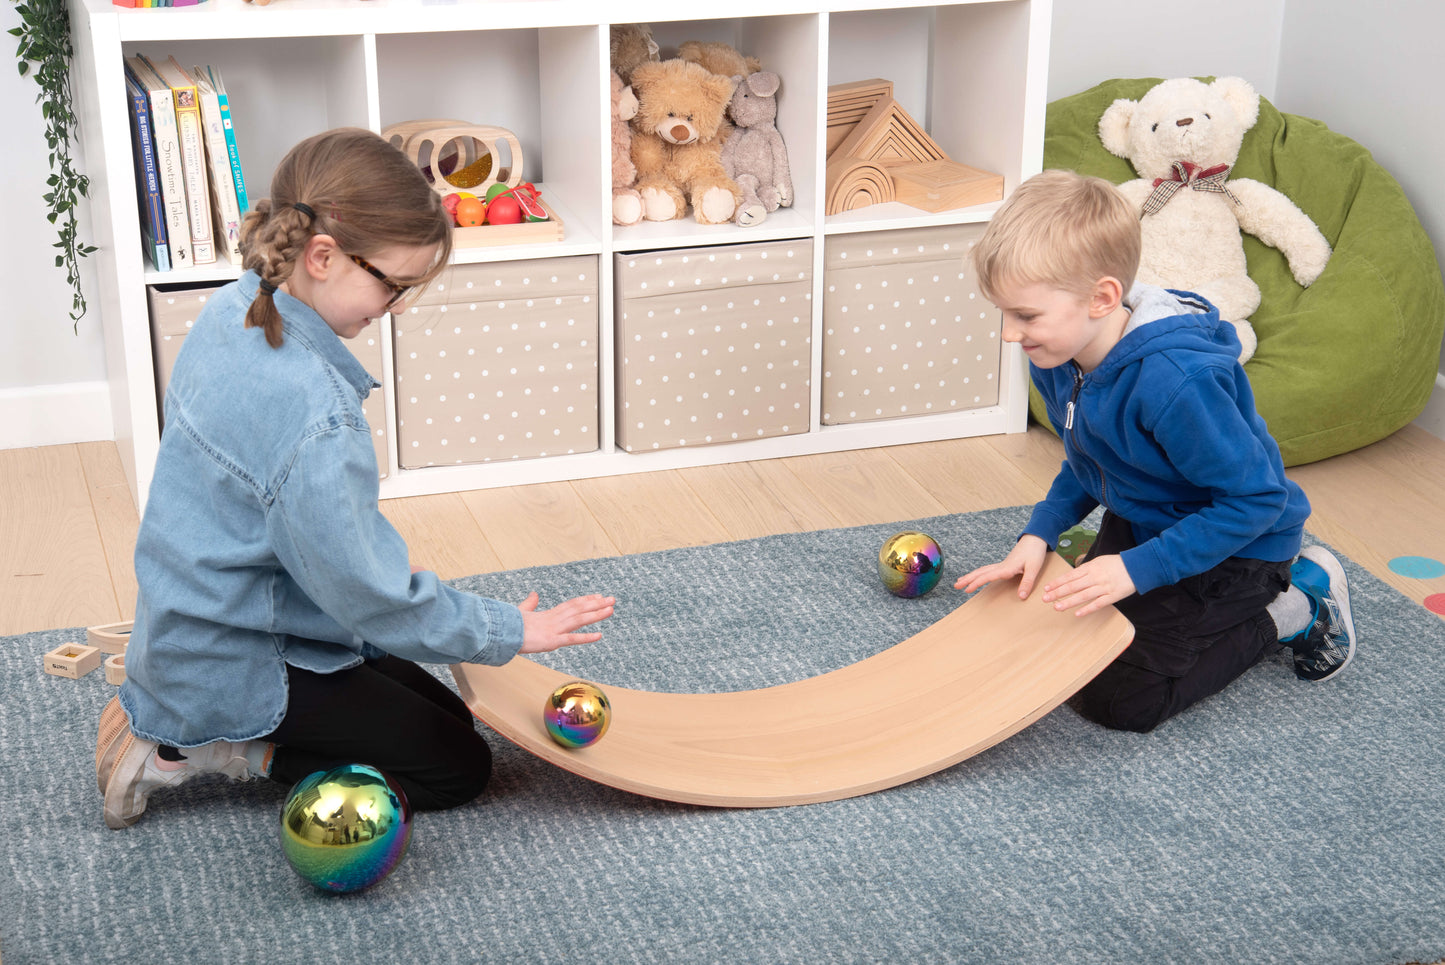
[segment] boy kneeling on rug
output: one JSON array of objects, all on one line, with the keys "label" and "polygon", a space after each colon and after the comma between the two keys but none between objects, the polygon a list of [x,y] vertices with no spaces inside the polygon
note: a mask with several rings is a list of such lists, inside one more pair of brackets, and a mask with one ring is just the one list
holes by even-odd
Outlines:
[{"label": "boy kneeling on rug", "polygon": [[1296,676],[1311,681],[1328,680],[1347,666],[1357,645],[1345,574],[1339,560],[1320,546],[1300,549],[1310,506],[1301,488],[1286,477],[1279,449],[1255,407],[1234,327],[1199,295],[1134,283],[1141,247],[1138,216],[1111,183],[1063,171],[1047,171],[1022,184],[996,215],[971,255],[981,289],[1002,311],[1002,338],[1020,344],[1066,454],[1062,468],[1009,555],[960,577],[955,586],[971,592],[992,581],[1020,577],[1019,596],[1028,598],[1051,546],[1099,505],[1106,509],[1097,539],[1076,570],[1043,587],[1042,600],[1082,616],[1112,603],[1135,625],[1136,637],[1123,654],[1080,691],[1076,705],[1086,717],[1111,728],[1144,732],[1229,684],[1279,643],[1293,650]]}]

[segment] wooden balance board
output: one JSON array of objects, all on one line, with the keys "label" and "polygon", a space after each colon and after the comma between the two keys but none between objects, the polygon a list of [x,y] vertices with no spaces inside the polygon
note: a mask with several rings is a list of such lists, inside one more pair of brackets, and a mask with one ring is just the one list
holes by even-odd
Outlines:
[{"label": "wooden balance board", "polygon": [[[1081,618],[1043,603],[1041,588],[1021,602],[1015,580],[991,585],[931,626],[891,648],[849,666],[801,681],[755,690],[706,694],[648,692],[599,684],[610,699],[612,719],[606,734],[589,748],[565,749],[547,736],[542,706],[554,688],[574,678],[520,656],[500,667],[458,663],[452,667],[461,694],[477,718],[529,752],[577,775],[636,794],[684,803],[729,807],[770,807],[836,800],[893,787],[950,767],[1022,730],[1066,700],[1122,652],[1132,639],[1133,627],[1112,606]],[[1068,564],[1052,553],[1038,587],[1068,569]]]}]

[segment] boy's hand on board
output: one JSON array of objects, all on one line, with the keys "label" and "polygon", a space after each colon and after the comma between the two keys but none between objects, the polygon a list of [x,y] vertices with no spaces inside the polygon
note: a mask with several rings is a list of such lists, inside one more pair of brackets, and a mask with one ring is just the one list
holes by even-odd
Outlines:
[{"label": "boy's hand on board", "polygon": [[1026,599],[1031,593],[1051,548],[1041,538],[1030,535],[1023,535],[1003,561],[978,568],[960,577],[955,583],[955,588],[972,592],[991,582],[1021,577],[1018,593],[1020,599]]},{"label": "boy's hand on board", "polygon": [[1056,610],[1075,608],[1075,616],[1084,616],[1121,600],[1135,593],[1135,586],[1120,556],[1116,555],[1102,555],[1077,567],[1069,573],[1044,587],[1043,601],[1053,604]]}]

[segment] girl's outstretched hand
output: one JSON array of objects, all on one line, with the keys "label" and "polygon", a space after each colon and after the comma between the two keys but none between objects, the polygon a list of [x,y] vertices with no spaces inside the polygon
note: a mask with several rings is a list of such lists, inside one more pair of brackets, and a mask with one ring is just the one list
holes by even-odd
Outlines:
[{"label": "girl's outstretched hand", "polygon": [[520,653],[535,653],[552,651],[562,647],[595,642],[601,639],[601,632],[576,632],[580,629],[612,616],[616,599],[595,594],[571,599],[547,610],[538,610],[539,596],[534,591],[519,606],[523,622],[523,642]]}]

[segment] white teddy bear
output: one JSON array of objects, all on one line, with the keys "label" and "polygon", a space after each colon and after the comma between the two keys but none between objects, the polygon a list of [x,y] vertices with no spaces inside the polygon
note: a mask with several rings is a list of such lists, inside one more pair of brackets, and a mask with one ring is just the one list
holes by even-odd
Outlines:
[{"label": "white teddy bear", "polygon": [[1138,280],[1197,293],[1210,300],[1237,329],[1243,348],[1241,363],[1252,356],[1258,341],[1248,319],[1260,305],[1260,290],[1248,274],[1240,230],[1283,252],[1295,280],[1306,288],[1320,276],[1332,254],[1329,244],[1316,225],[1290,199],[1272,187],[1251,179],[1228,179],[1229,169],[1236,162],[1245,132],[1255,124],[1259,113],[1259,95],[1247,81],[1229,76],[1207,84],[1191,78],[1168,79],[1149,90],[1139,101],[1117,99],[1101,116],[1098,133],[1106,150],[1130,161],[1141,178],[1120,185],[1120,190],[1140,210],[1143,246]]}]

